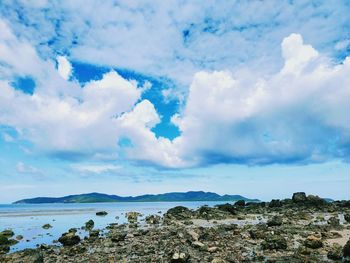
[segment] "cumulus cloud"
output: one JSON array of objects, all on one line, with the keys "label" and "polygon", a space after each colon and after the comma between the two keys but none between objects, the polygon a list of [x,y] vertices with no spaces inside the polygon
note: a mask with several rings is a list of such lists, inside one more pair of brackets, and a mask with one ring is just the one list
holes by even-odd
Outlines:
[{"label": "cumulus cloud", "polygon": [[207,164],[224,162],[231,163],[261,164],[276,163],[302,163],[323,161],[335,158],[349,159],[350,133],[350,106],[349,102],[350,98],[350,58],[338,65],[333,64],[309,45],[303,43],[302,36],[293,33],[282,41],[282,52],[285,62],[281,70],[272,76],[257,78],[253,73],[241,76],[227,71],[201,72],[196,74],[190,88],[189,94],[183,114],[172,117],[173,121],[181,130],[182,135],[174,140],[173,145],[178,148],[180,155],[191,164]]},{"label": "cumulus cloud", "polygon": [[[266,164],[275,163],[300,163],[319,162],[335,159],[349,160],[350,152],[350,92],[348,84],[350,80],[350,59],[346,58],[341,64],[334,64],[309,44],[305,44],[301,34],[291,34],[282,41],[281,47],[282,67],[274,74],[259,74],[265,70],[246,69],[238,70],[198,71],[194,76],[182,109],[172,118],[172,122],[179,128],[181,135],[172,140],[157,136],[153,130],[162,120],[161,113],[158,113],[150,100],[142,99],[142,92],[150,88],[148,84],[140,88],[135,81],[125,79],[115,71],[106,72],[101,79],[88,82],[83,86],[69,78],[72,69],[67,58],[60,58],[58,70],[56,66],[56,59],[44,58],[34,47],[31,42],[19,37],[13,33],[6,23],[1,22],[0,48],[0,68],[2,76],[0,83],[0,124],[15,128],[19,138],[29,141],[40,151],[55,157],[72,159],[77,158],[90,158],[111,156],[144,165],[154,165],[160,167],[179,168],[220,163]],[[28,94],[14,88],[11,81],[16,75],[31,76],[36,84],[33,94]],[[87,167],[95,173],[102,172],[103,168]],[[130,142],[126,146],[119,142],[124,139]],[[168,98],[172,92],[163,92],[163,96]],[[18,63],[20,57],[24,63]],[[18,48],[23,50],[16,54]]]}]

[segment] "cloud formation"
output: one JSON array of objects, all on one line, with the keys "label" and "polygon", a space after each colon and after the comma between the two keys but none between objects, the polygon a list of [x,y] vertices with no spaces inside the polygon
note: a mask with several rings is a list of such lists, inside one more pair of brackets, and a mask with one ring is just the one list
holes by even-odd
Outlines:
[{"label": "cloud formation", "polygon": [[[320,1],[316,2],[304,0],[294,1],[223,1],[175,1],[149,0],[140,2],[127,0],[115,1],[88,1],[80,0],[64,2],[48,1],[3,0],[0,12],[12,26],[16,34],[29,41],[44,58],[53,58],[60,54],[67,54],[69,59],[99,65],[127,68],[155,76],[166,76],[185,86],[190,84],[193,76],[197,71],[232,70],[248,65],[269,73],[275,71],[283,62],[278,53],[280,43],[284,37],[296,32],[302,34],[308,42],[314,45],[324,53],[338,55],[347,50],[349,43],[349,35],[343,32],[350,22],[348,14],[349,6],[348,1]],[[338,43],[338,49],[334,49],[334,43]]]},{"label": "cloud formation", "polygon": [[[184,77],[186,83],[189,73],[194,73],[183,108],[172,118],[173,123],[180,129],[181,135],[172,140],[157,135],[153,130],[162,120],[161,113],[157,112],[151,100],[142,99],[142,94],[147,87],[140,87],[136,81],[124,78],[114,70],[104,74],[101,79],[88,82],[82,86],[71,75],[74,70],[66,56],[50,56],[38,47],[35,41],[16,35],[6,22],[0,20],[0,124],[16,128],[19,138],[31,142],[38,151],[57,158],[72,159],[98,159],[102,156],[114,156],[109,158],[121,159],[138,164],[169,168],[181,168],[223,163],[241,163],[251,165],[278,163],[299,163],[322,162],[333,159],[349,160],[350,152],[350,88],[350,59],[346,58],[340,63],[335,63],[304,41],[301,35],[293,33],[282,39],[281,48],[272,50],[282,59],[282,67],[273,73],[266,74],[264,68],[249,67],[233,70],[230,64],[221,63],[218,69],[226,66],[226,70],[202,70],[196,66],[182,67],[189,72]],[[164,61],[169,47],[164,45],[158,50],[153,50],[153,38],[163,34],[155,34],[143,51],[138,54],[139,45],[127,39],[133,54],[121,54],[114,58],[112,48],[117,53],[127,49],[123,41],[116,49],[115,44],[106,41],[110,49],[100,43],[93,47],[89,39],[81,45],[70,47],[70,57],[97,63],[109,64],[107,54],[117,60],[124,61],[119,66],[133,67],[154,74],[155,68],[148,69],[156,53],[161,57],[160,62]],[[13,78],[30,76],[36,82],[32,94],[25,93],[21,88],[14,88]],[[120,33],[112,24],[110,29],[103,20],[98,32],[93,31],[85,35],[95,39],[100,39],[97,34],[104,36]],[[175,73],[165,66],[165,70],[158,73],[173,77],[182,82],[181,71]],[[205,30],[220,30],[220,24],[214,29],[214,23]],[[68,14],[76,8],[73,2],[67,9]],[[164,100],[171,98],[170,93],[163,91]],[[208,43],[217,43],[208,34]],[[191,49],[185,49],[189,53],[185,56],[191,58]],[[102,171],[95,167],[89,167],[91,171]],[[72,33],[72,28],[68,26],[66,34]],[[201,44],[188,44],[200,49]],[[120,14],[124,14],[124,7],[119,7]],[[53,47],[59,50],[65,43]],[[82,8],[81,13],[92,11]],[[172,33],[171,25],[166,32]],[[154,32],[146,26],[145,31]],[[184,66],[182,62],[174,67]],[[98,23],[92,18],[91,23]],[[132,29],[129,37],[133,37]],[[76,28],[86,28],[82,25]]]}]

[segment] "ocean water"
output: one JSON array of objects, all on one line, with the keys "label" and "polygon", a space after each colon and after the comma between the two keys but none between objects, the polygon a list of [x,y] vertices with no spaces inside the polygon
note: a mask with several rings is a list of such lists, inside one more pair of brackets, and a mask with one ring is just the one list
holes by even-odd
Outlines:
[{"label": "ocean water", "polygon": [[[146,216],[152,214],[157,214],[161,215],[171,208],[180,205],[193,209],[197,208],[203,205],[213,206],[224,202],[199,202],[151,202],[109,203],[95,203],[73,204],[10,204],[0,205],[0,231],[7,229],[11,229],[15,232],[15,236],[20,234],[24,237],[18,244],[11,247],[11,251],[21,250],[27,248],[34,248],[42,244],[51,244],[60,237],[62,233],[67,232],[71,227],[79,228],[84,226],[85,222],[91,219],[95,222],[95,229],[102,229],[111,223],[117,223],[121,224],[127,222],[125,215],[127,212],[134,211],[138,212],[142,214],[141,221]],[[99,211],[105,211],[109,214],[101,218],[95,214]],[[85,231],[81,230],[77,233],[83,238],[87,233]],[[53,227],[46,230],[41,227],[48,223]]]}]

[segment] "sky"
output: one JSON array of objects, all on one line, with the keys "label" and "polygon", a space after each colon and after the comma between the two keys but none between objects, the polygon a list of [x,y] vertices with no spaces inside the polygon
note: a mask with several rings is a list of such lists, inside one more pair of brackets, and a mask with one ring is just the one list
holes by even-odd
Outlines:
[{"label": "sky", "polygon": [[8,203],[24,198],[96,192],[121,195],[133,195],[179,191],[200,190],[226,194],[238,194],[263,200],[290,197],[293,192],[301,191],[335,199],[349,199],[350,175],[350,2],[345,0],[323,1],[237,1],[154,1],[86,1],[2,0],[0,7],[0,203]]}]

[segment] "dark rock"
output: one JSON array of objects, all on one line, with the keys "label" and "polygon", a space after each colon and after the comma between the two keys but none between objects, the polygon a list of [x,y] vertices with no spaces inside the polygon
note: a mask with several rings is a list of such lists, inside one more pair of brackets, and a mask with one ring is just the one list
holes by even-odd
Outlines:
[{"label": "dark rock", "polygon": [[327,203],[326,201],[318,196],[312,195],[308,195],[307,198],[307,204],[311,206],[315,206],[318,207],[326,205]]},{"label": "dark rock", "polygon": [[282,205],[281,201],[278,199],[272,199],[269,204],[269,207],[272,208],[281,207]]},{"label": "dark rock", "polygon": [[235,206],[228,203],[224,204],[222,204],[216,205],[217,208],[222,211],[227,212],[233,215],[237,214],[236,213],[236,211]]},{"label": "dark rock", "polygon": [[100,216],[106,216],[108,213],[105,211],[100,211],[95,213],[97,214],[95,215]]},{"label": "dark rock", "polygon": [[350,257],[350,238],[344,246],[343,249],[343,256],[346,257]]},{"label": "dark rock", "polygon": [[272,218],[267,221],[267,225],[271,227],[272,226],[281,226],[283,222],[282,218],[279,216],[273,216]]},{"label": "dark rock", "polygon": [[0,245],[9,245],[9,241],[7,237],[6,236],[0,235]]},{"label": "dark rock", "polygon": [[85,223],[85,227],[88,231],[89,230],[93,229],[94,225],[94,221],[90,219],[90,220]]},{"label": "dark rock", "polygon": [[339,244],[335,243],[328,252],[327,255],[328,258],[334,260],[340,260],[342,259],[343,251],[342,253],[342,248]]},{"label": "dark rock", "polygon": [[128,221],[130,224],[134,224],[137,223],[138,219],[138,216],[140,216],[140,213],[136,212],[128,212],[127,214],[126,212],[126,216],[128,220]]},{"label": "dark rock", "polygon": [[0,235],[4,236],[8,238],[10,238],[14,236],[14,232],[10,229],[7,229],[5,230],[1,232],[0,231]]},{"label": "dark rock", "polygon": [[72,246],[77,244],[81,241],[80,237],[71,232],[67,232],[69,233],[65,233],[57,240],[64,246]]},{"label": "dark rock", "polygon": [[45,224],[41,227],[44,229],[48,229],[53,227],[49,224]]},{"label": "dark rock", "polygon": [[101,231],[97,230],[91,230],[89,233],[89,237],[91,238],[95,238],[99,237],[99,232]]},{"label": "dark rock", "polygon": [[292,200],[295,203],[306,203],[307,199],[305,192],[295,192],[297,193],[293,193]]},{"label": "dark rock", "polygon": [[176,206],[176,207],[169,209],[164,216],[168,218],[172,218],[177,220],[181,220],[190,219],[192,216],[192,211],[186,207],[182,206]]},{"label": "dark rock", "polygon": [[316,249],[323,247],[323,243],[321,239],[313,235],[309,235],[311,236],[308,236],[304,242],[304,245],[309,248]]},{"label": "dark rock", "polygon": [[113,242],[117,242],[124,241],[127,235],[127,232],[125,231],[114,231],[110,233],[109,232],[109,236]]},{"label": "dark rock", "polygon": [[242,207],[246,206],[245,205],[245,200],[239,200],[235,202],[235,206]]},{"label": "dark rock", "polygon": [[340,225],[340,221],[338,217],[330,217],[327,221],[328,224],[334,227],[336,227]]},{"label": "dark rock", "polygon": [[344,214],[344,218],[346,222],[350,223],[350,213],[346,213],[348,214]]},{"label": "dark rock", "polygon": [[161,217],[157,215],[149,215],[151,216],[147,216],[145,219],[145,221],[149,224],[155,225],[153,224],[159,224],[161,219]]},{"label": "dark rock", "polygon": [[267,250],[275,250],[273,249],[279,250],[283,250],[287,249],[287,242],[285,238],[279,235],[268,235],[265,240],[261,243],[262,249]]}]

